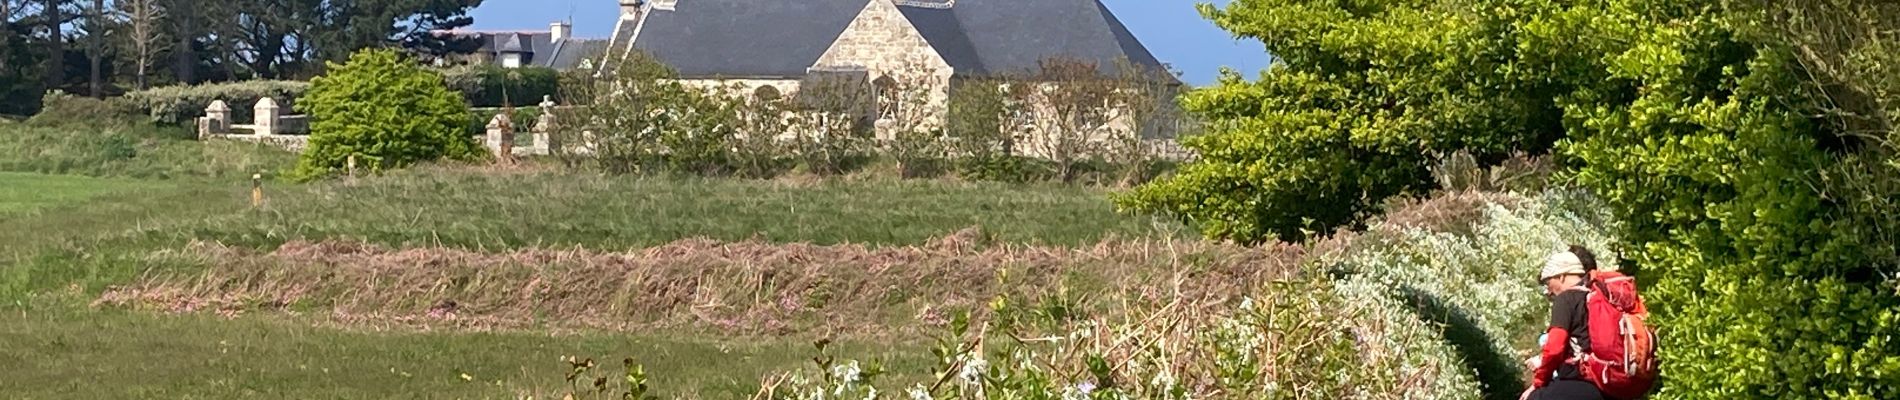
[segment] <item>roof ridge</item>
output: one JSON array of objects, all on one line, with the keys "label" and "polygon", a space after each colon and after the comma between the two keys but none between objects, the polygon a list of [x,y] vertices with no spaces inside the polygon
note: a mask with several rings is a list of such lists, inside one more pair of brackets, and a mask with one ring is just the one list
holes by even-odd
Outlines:
[{"label": "roof ridge", "polygon": [[950,9],[954,7],[956,0],[895,0],[896,5],[903,7],[932,8],[933,9]]}]

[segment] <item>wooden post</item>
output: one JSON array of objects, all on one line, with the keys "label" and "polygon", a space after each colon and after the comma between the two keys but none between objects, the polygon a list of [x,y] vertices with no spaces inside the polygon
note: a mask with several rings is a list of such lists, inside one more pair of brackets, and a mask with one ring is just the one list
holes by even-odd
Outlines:
[{"label": "wooden post", "polygon": [[253,208],[257,208],[261,207],[263,200],[263,194],[261,186],[261,173],[253,175],[253,186],[251,194],[252,206]]},{"label": "wooden post", "polygon": [[355,154],[349,154],[346,161],[347,177],[353,181],[356,176],[356,167],[357,163]]}]

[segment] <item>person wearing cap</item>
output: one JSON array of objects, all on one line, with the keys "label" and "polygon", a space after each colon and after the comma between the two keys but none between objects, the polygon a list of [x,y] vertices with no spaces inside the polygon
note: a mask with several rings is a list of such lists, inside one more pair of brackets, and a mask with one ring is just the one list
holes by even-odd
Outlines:
[{"label": "person wearing cap", "polygon": [[1587,324],[1587,306],[1588,292],[1586,285],[1593,268],[1587,268],[1585,258],[1572,251],[1565,251],[1550,255],[1538,277],[1552,306],[1550,323],[1538,357],[1528,364],[1534,364],[1531,388],[1521,397],[1532,400],[1570,400],[1574,399],[1601,400],[1604,396],[1594,384],[1583,378],[1575,363],[1581,350],[1589,343]]}]

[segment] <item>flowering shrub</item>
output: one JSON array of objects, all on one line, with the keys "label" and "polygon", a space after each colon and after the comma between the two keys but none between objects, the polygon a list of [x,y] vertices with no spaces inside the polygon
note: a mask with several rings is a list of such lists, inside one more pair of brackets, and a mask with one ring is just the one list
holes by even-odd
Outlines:
[{"label": "flowering shrub", "polygon": [[[1548,309],[1535,278],[1545,257],[1574,243],[1597,251],[1603,269],[1615,269],[1616,254],[1609,248],[1612,219],[1594,198],[1577,191],[1553,190],[1533,198],[1514,200],[1508,194],[1481,206],[1485,221],[1468,234],[1382,225],[1355,240],[1349,251],[1336,254],[1323,261],[1343,281],[1342,286],[1369,289],[1384,297],[1398,300],[1424,319],[1444,326],[1446,339],[1457,347],[1492,393],[1512,393],[1521,390],[1523,372],[1517,362],[1525,355],[1513,348],[1527,348],[1546,318]],[[1510,208],[1500,202],[1516,204]]]},{"label": "flowering shrub", "polygon": [[1440,232],[1415,226],[1378,223],[1365,234],[1310,245],[1315,249],[1337,249],[1312,261],[1306,278],[1269,284],[1238,300],[1208,302],[1182,299],[1131,302],[1130,310],[1116,318],[1055,318],[1049,313],[1024,312],[1014,299],[1002,296],[991,302],[986,322],[972,323],[968,314],[957,317],[933,351],[938,361],[925,382],[881,382],[857,369],[829,367],[784,375],[769,381],[760,395],[772,399],[877,398],[897,392],[910,399],[1154,399],[1233,398],[1443,399],[1512,398],[1522,390],[1518,348],[1527,351],[1547,309],[1533,278],[1544,257],[1573,243],[1599,250],[1605,268],[1614,268],[1608,230],[1615,224],[1594,198],[1579,192],[1558,190],[1530,197],[1494,194],[1477,203],[1457,203],[1482,208],[1483,221],[1471,232]]},{"label": "flowering shrub", "polygon": [[[1091,319],[1050,328],[992,322],[972,327],[966,314],[957,318],[933,351],[938,361],[927,382],[884,382],[852,362],[786,375],[770,381],[760,394],[771,399],[848,398],[874,399],[883,394],[902,393],[901,399],[1175,399],[1208,398],[1476,399],[1477,389],[1433,331],[1381,297],[1367,295],[1364,302],[1347,300],[1359,290],[1333,287],[1324,280],[1277,283],[1262,291],[1262,296],[1235,304],[1201,307],[1182,302],[1153,304],[1123,320]],[[1009,301],[992,302],[992,313],[1008,312]]]}]

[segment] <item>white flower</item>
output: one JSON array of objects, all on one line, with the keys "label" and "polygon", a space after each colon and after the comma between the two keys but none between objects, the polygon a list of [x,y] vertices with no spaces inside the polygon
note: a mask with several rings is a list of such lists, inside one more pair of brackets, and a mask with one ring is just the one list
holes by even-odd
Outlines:
[{"label": "white flower", "polygon": [[1163,368],[1154,377],[1150,382],[1151,386],[1164,390],[1174,388],[1176,385],[1176,381],[1170,370]]},{"label": "white flower", "polygon": [[907,393],[911,400],[934,400],[931,394],[920,384],[907,390]]},{"label": "white flower", "polygon": [[863,399],[868,400],[876,400],[878,397],[878,393],[875,387],[867,387],[866,397]]},{"label": "white flower", "polygon": [[845,364],[836,365],[831,370],[833,377],[847,384],[857,383],[862,379],[861,375],[862,371],[857,361],[853,360]]},{"label": "white flower", "polygon": [[988,362],[980,358],[971,357],[964,362],[962,369],[959,371],[959,377],[968,383],[973,384],[979,383],[982,378]]}]

